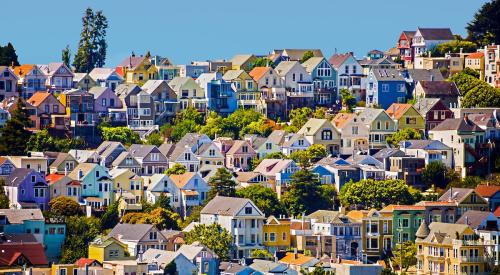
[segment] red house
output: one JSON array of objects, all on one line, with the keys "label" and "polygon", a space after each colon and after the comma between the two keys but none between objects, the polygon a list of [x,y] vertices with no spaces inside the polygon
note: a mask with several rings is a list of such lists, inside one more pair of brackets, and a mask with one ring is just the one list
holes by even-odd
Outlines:
[{"label": "red house", "polygon": [[414,31],[403,31],[400,36],[397,44],[397,48],[399,49],[401,58],[405,63],[409,62],[413,62],[413,57],[412,42],[413,36],[414,36],[416,32]]},{"label": "red house", "polygon": [[449,118],[454,118],[454,114],[443,102],[443,101],[438,98],[419,98],[413,106],[424,118],[426,122],[425,129],[426,132],[432,129],[443,121]]}]

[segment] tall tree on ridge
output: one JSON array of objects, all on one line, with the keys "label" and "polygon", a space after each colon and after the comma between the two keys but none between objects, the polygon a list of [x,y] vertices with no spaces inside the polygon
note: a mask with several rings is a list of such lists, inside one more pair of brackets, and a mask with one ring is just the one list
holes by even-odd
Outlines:
[{"label": "tall tree on ridge", "polygon": [[70,50],[69,45],[68,45],[62,50],[62,54],[61,58],[63,63],[69,68],[70,68],[71,51]]},{"label": "tall tree on ridge", "polygon": [[106,57],[107,44],[105,39],[106,37],[106,30],[108,26],[107,20],[102,11],[94,12],[91,8],[87,8],[82,19],[82,30],[77,52],[74,59],[73,65],[75,68],[76,72],[82,72],[89,73],[93,68],[104,66]]}]

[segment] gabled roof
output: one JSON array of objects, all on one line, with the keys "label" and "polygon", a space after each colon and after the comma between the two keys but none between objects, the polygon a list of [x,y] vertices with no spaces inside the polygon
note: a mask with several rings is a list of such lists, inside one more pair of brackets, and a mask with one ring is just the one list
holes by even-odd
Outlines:
[{"label": "gabled roof", "polygon": [[443,81],[445,80],[440,70],[438,69],[407,69],[408,74],[415,83],[416,83],[420,81]]},{"label": "gabled roof", "polygon": [[247,147],[248,145],[248,154],[256,153],[255,152],[254,150],[247,141],[243,140],[235,140],[233,144],[229,150],[225,153],[229,155],[237,153],[240,149],[241,148],[246,145]]},{"label": "gabled roof", "polygon": [[182,254],[187,258],[192,261],[193,261],[200,252],[204,251],[208,251],[214,255],[216,258],[217,256],[215,253],[199,242],[196,241],[191,244],[185,244],[178,248],[177,252]]},{"label": "gabled roof", "polygon": [[94,265],[103,266],[98,261],[94,259],[84,258],[79,258],[75,263],[76,266],[81,268],[87,266],[96,266]]},{"label": "gabled roof", "polygon": [[144,61],[145,57],[143,56],[130,56],[126,58],[117,66],[120,67],[126,67],[129,69],[134,69],[138,66]]},{"label": "gabled roof", "polygon": [[317,133],[325,124],[328,124],[328,126],[332,126],[332,130],[336,130],[332,123],[329,120],[325,119],[310,118],[297,133],[300,134],[309,135],[313,135]]},{"label": "gabled roof", "polygon": [[0,216],[6,216],[9,224],[21,224],[25,221],[32,220],[44,221],[44,217],[41,210],[39,209],[0,209]]},{"label": "gabled roof", "polygon": [[451,148],[445,144],[438,140],[405,140],[407,141],[402,141],[400,144],[401,148],[410,149],[414,149],[433,150],[450,150]]},{"label": "gabled roof", "polygon": [[342,129],[357,115],[353,113],[338,113],[333,119],[332,121],[334,125],[337,129]]},{"label": "gabled roof", "polygon": [[413,106],[424,118],[427,114],[440,100],[439,98],[419,98],[415,103]]},{"label": "gabled roof", "polygon": [[468,210],[467,212],[463,213],[461,217],[456,221],[456,224],[462,224],[467,225],[474,229],[478,229],[484,221],[488,219],[488,218],[492,218],[496,221],[496,217],[491,212],[487,211]]},{"label": "gabled roof", "polygon": [[291,134],[287,134],[288,140],[285,139],[281,146],[284,147],[291,147],[295,142],[301,138],[303,138],[305,140],[304,134],[294,133],[289,133]]},{"label": "gabled roof", "polygon": [[410,104],[397,103],[393,103],[386,111],[388,115],[392,118],[399,119],[411,108],[412,108],[412,105]]},{"label": "gabled roof", "polygon": [[438,243],[451,243],[451,240],[456,238],[457,232],[460,236],[469,226],[462,224],[455,224],[436,222],[432,222],[429,226],[430,232],[428,236],[422,241],[427,242],[431,242],[435,238]]},{"label": "gabled roof", "polygon": [[[89,74],[89,75],[93,80],[98,81],[103,81],[109,78],[115,71],[115,69],[111,68],[94,68]],[[116,73],[116,76],[122,79],[123,79],[120,75]]]},{"label": "gabled roof", "polygon": [[267,139],[267,142],[270,142],[274,144],[281,145],[284,141],[285,137],[287,134],[288,133],[284,130],[273,130]]},{"label": "gabled roof", "polygon": [[132,144],[129,148],[129,150],[130,154],[134,157],[145,157],[157,146],[153,145],[134,144]]},{"label": "gabled roof", "polygon": [[476,59],[484,57],[484,53],[482,52],[474,52],[476,53],[472,53],[465,57],[471,59]]},{"label": "gabled roof", "polygon": [[312,57],[303,63],[302,64],[302,65],[306,70],[309,74],[310,73],[324,60],[326,60],[322,57]]},{"label": "gabled roof", "polygon": [[108,90],[112,91],[111,90],[111,89],[107,87],[95,86],[91,88],[90,87],[89,93],[93,94],[95,99],[97,99]]},{"label": "gabled roof", "polygon": [[453,34],[450,28],[419,28],[417,29],[425,40],[453,40],[454,38]]},{"label": "gabled roof", "polygon": [[27,73],[28,73],[37,65],[31,64],[23,64],[19,66],[15,66],[13,69],[14,74],[19,77],[25,77]]},{"label": "gabled roof", "polygon": [[54,168],[62,164],[64,164],[62,163],[68,159],[68,158],[73,160],[76,161],[73,156],[72,156],[67,153],[61,153],[63,152],[59,153],[54,161],[50,164],[50,168]]},{"label": "gabled roof", "polygon": [[73,81],[76,83],[80,82],[83,79],[87,76],[87,73],[72,73],[74,74]]},{"label": "gabled roof", "polygon": [[329,62],[334,68],[338,69],[349,57],[353,57],[352,53],[348,52],[349,53],[339,54],[335,54],[330,57]]},{"label": "gabled roof", "polygon": [[475,189],[476,193],[477,193],[484,198],[490,198],[500,191],[500,186],[494,185],[478,185]]},{"label": "gabled roof", "polygon": [[142,90],[141,89],[137,84],[127,83],[122,83],[116,87],[115,92],[116,95],[121,98],[124,98],[130,94],[136,94],[140,92]]},{"label": "gabled roof", "polygon": [[124,240],[125,241],[138,241],[151,230],[153,229],[154,225],[150,224],[131,224],[121,223],[116,225],[108,235],[109,237],[113,237],[120,241]]},{"label": "gabled roof", "polygon": [[122,147],[125,151],[125,149],[122,143],[121,142],[111,141],[103,141],[96,150],[97,154],[98,154],[105,157],[109,156],[112,152],[120,147]]},{"label": "gabled roof", "polygon": [[371,156],[378,160],[383,159],[385,159],[394,156],[404,156],[405,154],[404,152],[398,149],[392,148],[384,148],[382,149],[373,155]]},{"label": "gabled roof", "polygon": [[[66,67],[63,62],[56,62],[54,63],[50,63],[47,65],[43,64],[41,65],[37,65],[40,70],[46,75],[51,76],[55,73],[56,73],[59,68],[63,66]],[[69,68],[68,69],[67,67],[69,74],[73,75],[73,74]]]},{"label": "gabled roof", "polygon": [[46,179],[47,184],[50,185],[56,182],[65,177],[67,177],[63,174],[58,174],[52,173],[47,175],[46,175],[45,179]]},{"label": "gabled roof", "polygon": [[323,57],[323,55],[320,49],[283,49],[282,55],[285,56],[289,57],[290,60],[300,61],[306,52],[310,51],[312,52],[314,57]]},{"label": "gabled roof", "polygon": [[454,96],[459,97],[460,93],[458,88],[454,82],[444,81],[419,81],[420,87],[421,87],[426,95],[433,95],[450,96]]},{"label": "gabled roof", "polygon": [[260,80],[269,70],[273,70],[272,69],[271,67],[254,67],[249,73],[250,76],[256,81]]},{"label": "gabled roof", "polygon": [[48,97],[53,96],[51,93],[47,92],[36,92],[26,101],[33,106],[37,107],[45,101]]},{"label": "gabled roof", "polygon": [[275,176],[277,172],[278,173],[279,173],[288,167],[293,163],[293,160],[287,159],[263,159],[259,164],[254,170],[254,171],[266,176]]},{"label": "gabled roof", "polygon": [[5,181],[6,186],[10,186],[17,187],[27,176],[33,172],[35,172],[35,170],[26,168],[15,168],[7,178]]},{"label": "gabled roof", "polygon": [[300,253],[295,254],[292,252],[287,252],[285,257],[284,257],[278,261],[278,262],[287,264],[301,266],[315,261],[318,262],[320,261],[314,257],[310,256],[305,256],[304,254],[300,254]]},{"label": "gabled roof", "polygon": [[235,55],[230,61],[233,65],[240,66],[244,64],[246,62],[251,58],[254,56],[251,54],[241,54],[239,55]]},{"label": "gabled roof", "polygon": [[241,70],[229,70],[221,77],[226,81],[231,81],[238,78],[240,75],[245,73],[245,71],[240,69]]},{"label": "gabled roof", "polygon": [[450,118],[443,121],[431,130],[432,131],[444,131],[455,130],[461,132],[482,132],[483,130],[477,125],[465,117],[463,118]]},{"label": "gabled roof", "polygon": [[301,64],[297,61],[283,61],[278,64],[278,65],[275,69],[275,70],[279,76],[283,76],[287,75],[290,70],[295,66]]},{"label": "gabled roof", "polygon": [[447,201],[456,201],[460,203],[461,202],[470,194],[474,191],[474,189],[468,188],[450,188],[437,200],[442,202]]},{"label": "gabled roof", "polygon": [[74,169],[74,170],[69,173],[68,176],[73,179],[75,180],[79,180],[79,171],[82,171],[84,177],[90,173],[97,165],[98,164],[92,163],[79,163]]},{"label": "gabled roof", "polygon": [[407,38],[407,39],[411,40],[415,34],[417,32],[415,31],[404,31],[402,32]]},{"label": "gabled roof", "polygon": [[252,171],[250,172],[236,172],[236,181],[240,182],[241,183],[248,182],[262,174],[259,173],[254,171],[252,173]]},{"label": "gabled roof", "polygon": [[396,69],[374,69],[370,71],[373,72],[374,77],[379,81],[405,81],[404,77],[402,76],[401,72]]},{"label": "gabled roof", "polygon": [[184,174],[180,174],[180,175],[173,174],[169,176],[172,181],[179,189],[183,189],[184,187],[197,173],[193,172],[185,172]]},{"label": "gabled roof", "polygon": [[21,257],[25,258],[28,262],[27,266],[47,266],[48,263],[43,245],[40,243],[4,243],[0,245],[0,249],[3,253],[0,253],[0,266],[18,266],[17,260]]},{"label": "gabled roof", "polygon": [[201,214],[215,214],[225,216],[235,216],[243,207],[249,203],[253,204],[251,200],[245,198],[227,197],[221,196],[217,196],[210,201],[209,201],[201,211]]}]

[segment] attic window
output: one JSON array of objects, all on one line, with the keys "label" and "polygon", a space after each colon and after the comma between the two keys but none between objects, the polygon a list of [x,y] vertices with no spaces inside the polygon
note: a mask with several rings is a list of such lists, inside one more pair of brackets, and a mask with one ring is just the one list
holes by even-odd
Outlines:
[{"label": "attic window", "polygon": [[252,214],[252,207],[245,207],[245,214]]}]

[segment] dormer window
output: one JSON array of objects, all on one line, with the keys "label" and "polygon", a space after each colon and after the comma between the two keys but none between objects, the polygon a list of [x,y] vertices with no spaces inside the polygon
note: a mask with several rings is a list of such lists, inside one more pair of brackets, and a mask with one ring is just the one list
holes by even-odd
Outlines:
[{"label": "dormer window", "polygon": [[332,131],[330,130],[323,130],[321,134],[322,140],[332,140]]},{"label": "dormer window", "polygon": [[32,175],[31,178],[31,182],[34,183],[35,183],[36,179],[36,176]]},{"label": "dormer window", "polygon": [[100,172],[98,171],[95,172],[96,178],[99,178],[100,176]]},{"label": "dormer window", "polygon": [[245,153],[249,152],[248,151],[248,146],[243,146],[242,148],[242,152]]},{"label": "dormer window", "polygon": [[299,139],[298,141],[298,145],[301,146],[305,145],[304,144],[304,140],[303,139]]},{"label": "dormer window", "polygon": [[185,157],[184,155],[185,160],[191,160],[191,154],[189,153],[185,153]]}]

